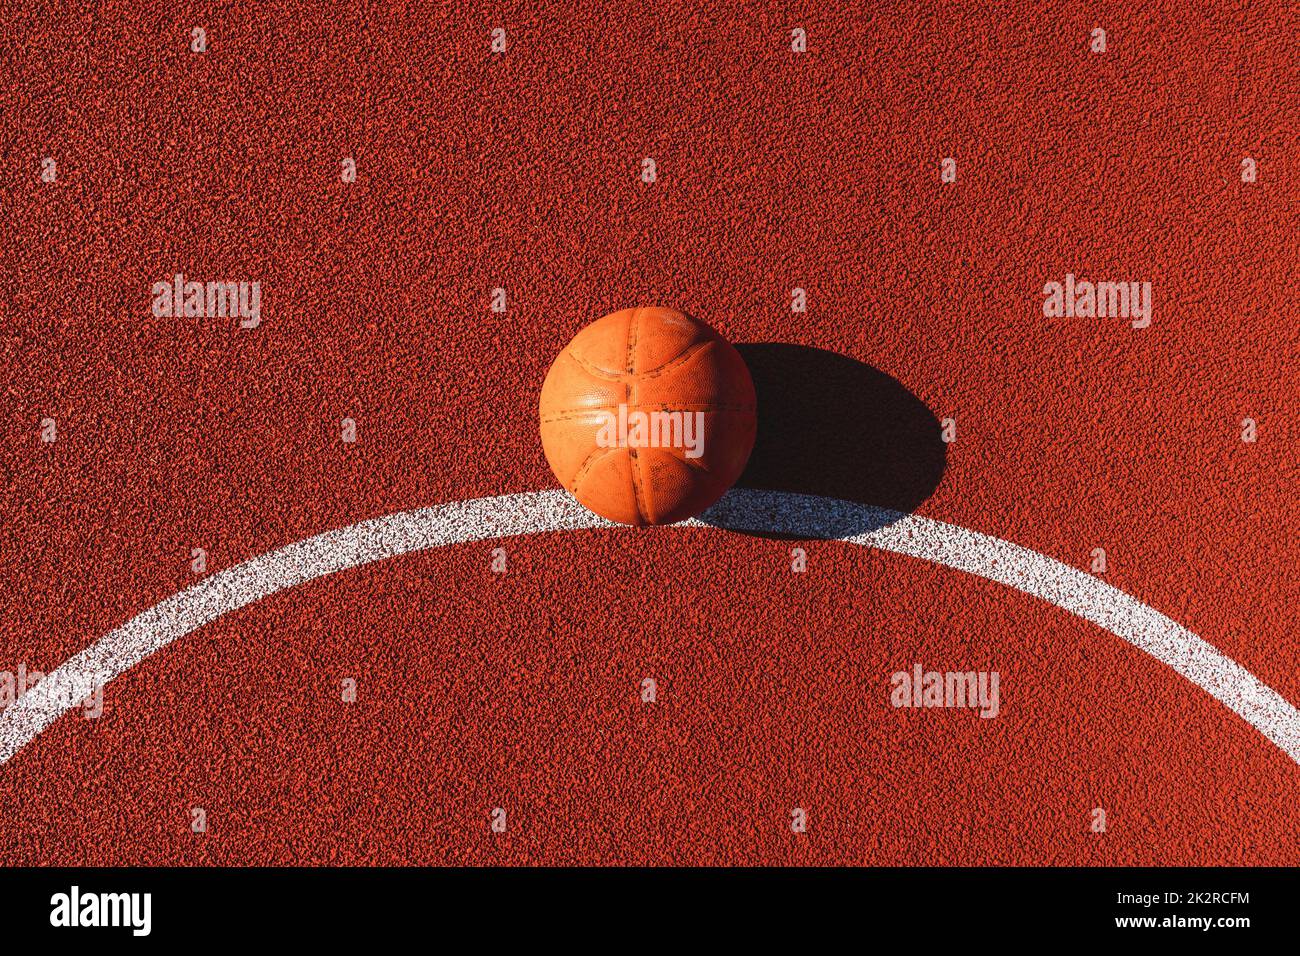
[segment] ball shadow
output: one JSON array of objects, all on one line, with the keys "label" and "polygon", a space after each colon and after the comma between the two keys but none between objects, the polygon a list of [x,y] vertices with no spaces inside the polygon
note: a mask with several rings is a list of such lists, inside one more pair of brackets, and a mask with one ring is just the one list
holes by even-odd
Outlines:
[{"label": "ball shadow", "polygon": [[941,424],[931,410],[896,379],[862,362],[825,350],[792,344],[764,343],[736,345],[751,371],[757,395],[758,431],[751,459],[734,488],[837,499],[850,506],[820,506],[810,502],[734,491],[699,517],[704,523],[760,536],[788,540],[843,537],[874,531],[912,512],[936,490],[946,466],[947,447],[941,438]]}]

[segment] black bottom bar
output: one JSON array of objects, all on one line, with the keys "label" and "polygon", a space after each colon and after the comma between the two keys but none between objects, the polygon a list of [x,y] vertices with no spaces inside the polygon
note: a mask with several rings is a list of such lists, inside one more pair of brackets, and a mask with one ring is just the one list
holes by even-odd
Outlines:
[{"label": "black bottom bar", "polygon": [[1222,944],[1244,943],[1260,932],[1294,938],[1299,925],[1300,869],[997,869],[713,870],[669,869],[209,869],[0,869],[0,921],[7,943],[31,937],[72,942],[168,943],[281,942],[294,945],[398,942],[415,934],[436,945],[450,944],[464,933],[482,942],[569,943],[585,940],[615,948],[710,940],[770,942],[794,933],[805,943],[909,934],[932,943],[942,938],[994,942],[1094,939],[1182,942],[1193,935]]}]

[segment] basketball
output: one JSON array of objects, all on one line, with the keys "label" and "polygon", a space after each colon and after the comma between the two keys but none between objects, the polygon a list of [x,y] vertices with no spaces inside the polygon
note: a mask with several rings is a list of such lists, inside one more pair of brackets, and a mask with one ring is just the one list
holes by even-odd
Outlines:
[{"label": "basketball", "polygon": [[617,311],[583,328],[554,361],[543,383],[540,400],[540,428],[544,453],[557,479],[583,506],[611,521],[640,526],[674,523],[695,516],[717,501],[744,471],[756,434],[756,396],[750,373],[738,352],[709,326],[669,308],[645,307]]}]

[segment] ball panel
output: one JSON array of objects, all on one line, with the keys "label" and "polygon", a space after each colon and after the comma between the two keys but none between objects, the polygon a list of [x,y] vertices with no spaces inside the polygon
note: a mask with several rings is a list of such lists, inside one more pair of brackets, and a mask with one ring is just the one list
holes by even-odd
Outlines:
[{"label": "ball panel", "polygon": [[638,375],[650,374],[677,360],[692,349],[718,337],[709,327],[674,310],[655,307],[646,307],[634,311],[631,333],[634,337],[630,343],[632,351],[633,372]]},{"label": "ball panel", "polygon": [[[740,476],[746,466],[755,441],[757,420],[753,411],[715,410],[704,413],[704,439],[702,445],[703,454],[695,462],[730,487]],[[671,453],[685,458],[684,449],[670,449]]]},{"label": "ball panel", "polygon": [[637,463],[641,473],[642,506],[646,521],[651,524],[665,524],[687,519],[695,515],[717,501],[726,491],[731,483],[689,464],[673,450],[652,448],[638,450]]},{"label": "ball panel", "polygon": [[605,419],[606,412],[581,411],[573,413],[542,423],[541,432],[544,454],[554,474],[564,487],[572,493],[582,470],[597,453],[615,450],[598,447],[597,434]]},{"label": "ball panel", "polygon": [[587,326],[577,334],[568,346],[568,350],[580,361],[593,368],[617,375],[626,374],[628,359],[628,343],[631,325],[637,309],[625,309],[606,316]]},{"label": "ball panel", "polygon": [[539,402],[539,409],[543,420],[553,415],[566,413],[585,408],[608,407],[628,400],[628,387],[623,381],[613,381],[595,374],[580,364],[576,357],[567,350],[559,355],[552,365],[543,384]]},{"label": "ball panel", "polygon": [[636,489],[634,479],[629,449],[617,448],[598,456],[576,484],[572,493],[585,507],[608,520],[638,526],[647,523]]},{"label": "ball panel", "polygon": [[659,406],[669,409],[720,407],[754,411],[756,406],[756,399],[751,379],[740,355],[726,342],[708,341],[654,373],[637,377],[632,384],[632,395],[636,405]]}]

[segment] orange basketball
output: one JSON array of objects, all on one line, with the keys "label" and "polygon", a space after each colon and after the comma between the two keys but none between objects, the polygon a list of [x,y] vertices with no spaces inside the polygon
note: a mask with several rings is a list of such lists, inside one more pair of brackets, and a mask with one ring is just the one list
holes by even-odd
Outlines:
[{"label": "orange basketball", "polygon": [[667,524],[695,516],[719,499],[743,472],[756,434],[756,397],[749,371],[739,353],[709,326],[668,308],[647,307],[621,310],[596,321],[578,333],[553,363],[543,385],[540,401],[541,438],[548,462],[562,485],[590,510],[608,519],[632,525]]}]

